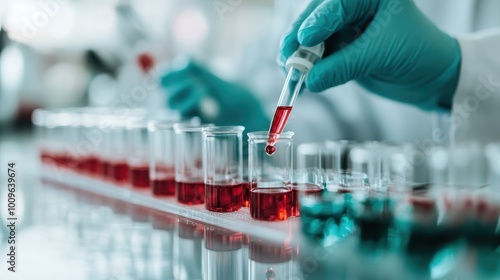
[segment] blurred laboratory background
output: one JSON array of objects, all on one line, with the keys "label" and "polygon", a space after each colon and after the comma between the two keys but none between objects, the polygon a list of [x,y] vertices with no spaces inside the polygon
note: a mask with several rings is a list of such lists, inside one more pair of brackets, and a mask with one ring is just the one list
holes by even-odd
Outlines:
[{"label": "blurred laboratory background", "polygon": [[[263,36],[261,30],[270,30],[274,1],[206,1],[188,0],[106,1],[68,1],[64,0],[36,1],[18,1],[2,0],[0,16],[0,125],[3,130],[30,122],[32,110],[36,108],[57,108],[87,106],[95,107],[124,105],[125,100],[118,100],[120,93],[131,92],[138,87],[146,87],[148,91],[161,90],[146,75],[153,68],[157,71],[168,69],[176,58],[181,55],[195,59],[211,68],[220,75],[227,77],[236,71],[237,61],[244,60],[250,45],[255,44],[257,37]],[[159,78],[160,73],[151,71],[152,78]],[[274,54],[278,49],[278,45],[274,44]],[[154,102],[157,107],[166,105]]]}]

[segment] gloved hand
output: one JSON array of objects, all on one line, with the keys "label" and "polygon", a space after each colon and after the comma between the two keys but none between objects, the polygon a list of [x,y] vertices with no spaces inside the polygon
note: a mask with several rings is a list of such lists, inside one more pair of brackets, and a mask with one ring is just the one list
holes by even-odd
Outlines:
[{"label": "gloved hand", "polygon": [[259,100],[250,92],[242,86],[237,84],[225,81],[216,76],[200,65],[192,61],[188,61],[180,67],[162,76],[161,83],[168,95],[167,98],[169,107],[180,112],[184,116],[199,116],[203,122],[213,123],[217,125],[244,125],[247,131],[266,130],[271,122],[265,114]]},{"label": "gloved hand", "polygon": [[305,46],[313,46],[325,40],[325,57],[312,68],[306,81],[307,88],[314,93],[355,80],[367,89],[382,96],[395,100],[415,105],[423,109],[450,108],[459,77],[461,58],[460,48],[457,40],[438,29],[432,22],[421,13],[412,0],[314,0],[293,25],[282,41],[280,61],[282,63],[298,48],[299,43]]}]

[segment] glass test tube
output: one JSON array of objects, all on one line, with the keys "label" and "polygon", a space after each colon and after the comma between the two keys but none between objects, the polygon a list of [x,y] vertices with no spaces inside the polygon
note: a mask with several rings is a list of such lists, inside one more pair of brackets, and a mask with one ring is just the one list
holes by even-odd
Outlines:
[{"label": "glass test tube", "polygon": [[146,119],[140,119],[138,120],[129,121],[127,128],[128,155],[127,159],[127,163],[129,167],[130,185],[135,188],[150,188],[150,180],[149,175],[150,171],[149,166],[148,131]]},{"label": "glass test tube", "polygon": [[268,136],[267,132],[254,132],[248,133],[249,141],[249,179],[251,183],[250,200],[250,212],[252,217],[256,219],[270,221],[285,220],[291,216],[292,200],[291,186],[293,155],[293,132],[283,132],[275,145],[277,149],[274,155],[270,156],[264,151],[267,144]]},{"label": "glass test tube", "polygon": [[189,205],[200,204],[204,203],[205,192],[203,158],[202,150],[203,144],[202,129],[211,125],[197,125],[175,124],[174,129],[176,136],[175,170],[176,192],[177,201]]},{"label": "glass test tube", "polygon": [[99,125],[100,130],[102,134],[102,143],[100,147],[100,154],[101,166],[100,177],[105,180],[113,181],[113,176],[112,167],[113,157],[112,153],[113,149],[113,122],[115,121],[116,115],[108,114],[102,117],[105,119]]},{"label": "glass test tube", "polygon": [[100,145],[102,140],[102,136],[99,130],[99,124],[100,116],[92,112],[84,112],[80,114],[81,123],[80,127],[80,132],[76,153],[79,159],[79,163],[78,166],[79,170],[85,173],[93,175],[98,175],[101,171],[101,162],[99,157],[100,149]]},{"label": "glass test tube", "polygon": [[349,155],[350,165],[353,172],[363,173],[367,175],[369,180],[370,187],[373,189],[380,190],[387,187],[382,177],[382,161],[384,150],[386,147],[384,144],[376,142],[367,142],[360,145],[355,146],[351,151]]},{"label": "glass test tube", "polygon": [[324,189],[322,179],[322,174],[318,168],[309,168],[305,169],[300,169],[294,170],[292,188],[292,216],[300,216],[299,205],[300,200],[304,197],[309,196],[313,196],[320,197]]},{"label": "glass test tube", "polygon": [[70,160],[68,158],[68,154],[65,148],[67,144],[66,141],[68,139],[67,135],[68,131],[68,127],[72,124],[75,119],[73,115],[68,112],[62,111],[52,111],[47,118],[47,131],[48,141],[47,150],[53,163],[59,167],[67,167]]},{"label": "glass test tube", "polygon": [[243,171],[242,148],[242,133],[245,127],[239,126],[232,127],[208,127],[203,129],[204,147],[203,159],[204,171],[205,193],[205,206],[207,210],[219,212],[227,212],[236,211],[241,208],[243,197]]},{"label": "glass test tube", "polygon": [[196,125],[200,123],[198,117],[183,121],[161,120],[150,120],[148,123],[148,131],[149,147],[150,151],[149,155],[150,183],[153,195],[162,196],[175,195],[175,152],[176,148],[175,143],[175,137],[174,124],[191,124]]},{"label": "glass test tube", "polygon": [[129,181],[129,167],[127,163],[127,158],[128,152],[126,138],[126,127],[128,123],[128,117],[121,116],[116,118],[113,122],[111,130],[111,162],[110,166],[112,177],[114,182],[121,185],[127,184]]}]

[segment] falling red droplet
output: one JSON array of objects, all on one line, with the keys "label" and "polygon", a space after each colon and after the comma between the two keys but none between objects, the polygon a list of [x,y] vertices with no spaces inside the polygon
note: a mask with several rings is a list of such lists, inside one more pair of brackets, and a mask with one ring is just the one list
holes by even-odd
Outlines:
[{"label": "falling red droplet", "polygon": [[268,145],[267,145],[265,149],[266,153],[269,155],[273,155],[275,153],[276,149],[274,146]]},{"label": "falling red droplet", "polygon": [[150,71],[153,67],[155,62],[154,63],[154,59],[151,54],[147,53],[143,53],[138,56],[137,61],[141,69],[145,72],[146,72]]}]

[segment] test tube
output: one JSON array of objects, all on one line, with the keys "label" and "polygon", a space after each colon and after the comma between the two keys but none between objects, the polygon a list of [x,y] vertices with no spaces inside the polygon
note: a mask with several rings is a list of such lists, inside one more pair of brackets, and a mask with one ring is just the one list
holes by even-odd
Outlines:
[{"label": "test tube", "polygon": [[199,118],[193,118],[185,121],[176,122],[169,120],[150,120],[148,124],[150,156],[149,159],[150,179],[150,183],[153,195],[160,196],[164,196],[175,195],[175,152],[176,148],[175,143],[174,123],[178,123],[191,124],[195,125],[199,124]]},{"label": "test tube", "polygon": [[175,124],[174,129],[176,136],[175,171],[176,193],[177,201],[187,205],[204,204],[205,190],[204,178],[203,155],[202,151],[203,143],[203,137],[202,132],[203,128],[212,125],[201,125]]},{"label": "test tube", "polygon": [[67,168],[68,164],[71,160],[68,156],[66,148],[68,137],[68,128],[76,122],[75,115],[63,110],[53,111],[48,115],[46,120],[47,130],[47,150],[49,157],[50,161],[54,164],[59,167],[63,167]]},{"label": "test tube", "polygon": [[245,127],[239,126],[227,126],[225,127],[208,127],[203,129],[204,144],[203,163],[204,168],[205,196],[205,206],[207,210],[218,212],[229,212],[236,211],[241,208],[243,196],[243,171],[242,148],[242,133]]},{"label": "test tube", "polygon": [[111,130],[111,152],[110,167],[113,181],[117,184],[122,185],[126,185],[129,181],[129,167],[127,163],[127,159],[128,151],[126,139],[126,127],[130,118],[122,116],[116,118],[113,122]]},{"label": "test tube", "polygon": [[300,169],[294,170],[292,188],[292,216],[300,216],[299,206],[299,202],[303,197],[310,196],[314,196],[319,197],[324,190],[322,179],[322,175],[319,168],[308,168],[304,169]]},{"label": "test tube", "polygon": [[92,175],[99,175],[101,168],[101,162],[99,156],[100,151],[99,148],[102,140],[102,136],[99,130],[99,121],[101,118],[97,113],[89,110],[82,109],[80,115],[81,121],[79,142],[76,146],[76,152],[79,159],[79,170]]},{"label": "test tube", "polygon": [[383,153],[385,148],[384,144],[377,142],[368,142],[355,146],[351,151],[349,155],[350,164],[352,172],[363,173],[368,176],[369,182],[371,188],[376,190],[380,190],[387,186],[384,182],[382,175],[382,163]]},{"label": "test tube", "polygon": [[322,143],[305,143],[297,146],[297,165],[296,165],[298,169],[313,168],[321,168],[321,159]]},{"label": "test tube", "polygon": [[149,164],[148,129],[146,119],[136,119],[138,120],[133,120],[128,123],[127,131],[128,153],[127,161],[130,171],[130,185],[135,188],[150,188],[150,182],[149,173],[150,173]]},{"label": "test tube", "polygon": [[271,221],[285,220],[291,216],[292,200],[291,186],[293,155],[293,132],[283,132],[275,145],[279,147],[273,156],[267,155],[264,148],[267,144],[268,136],[268,132],[253,132],[248,134],[249,140],[249,178],[251,183],[250,200],[250,212],[252,217],[256,219]]}]

